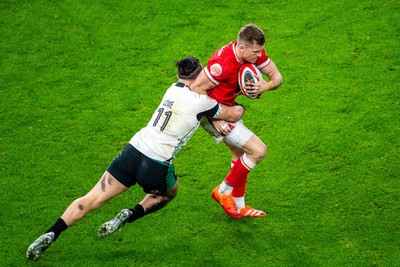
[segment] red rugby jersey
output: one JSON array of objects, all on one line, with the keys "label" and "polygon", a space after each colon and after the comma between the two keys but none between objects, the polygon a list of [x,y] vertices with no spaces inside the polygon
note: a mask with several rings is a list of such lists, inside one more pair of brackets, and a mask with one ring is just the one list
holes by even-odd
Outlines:
[{"label": "red rugby jersey", "polygon": [[[240,67],[245,63],[240,63],[234,49],[238,41],[232,41],[232,42],[224,46],[218,50],[211,56],[205,69],[205,72],[208,78],[216,85],[214,88],[207,90],[207,94],[212,98],[216,99],[220,103],[227,105],[232,106],[236,97],[240,92],[238,81],[238,74]],[[255,64],[259,69],[261,69],[269,64],[270,60],[264,49],[261,56],[257,60]]]}]

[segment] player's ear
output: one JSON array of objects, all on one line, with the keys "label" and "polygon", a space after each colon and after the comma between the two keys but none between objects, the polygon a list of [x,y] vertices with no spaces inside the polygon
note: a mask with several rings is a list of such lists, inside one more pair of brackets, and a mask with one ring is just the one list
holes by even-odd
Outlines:
[{"label": "player's ear", "polygon": [[238,46],[240,55],[241,54],[243,54],[244,53],[246,49],[246,45],[242,44],[241,44],[239,45]]}]

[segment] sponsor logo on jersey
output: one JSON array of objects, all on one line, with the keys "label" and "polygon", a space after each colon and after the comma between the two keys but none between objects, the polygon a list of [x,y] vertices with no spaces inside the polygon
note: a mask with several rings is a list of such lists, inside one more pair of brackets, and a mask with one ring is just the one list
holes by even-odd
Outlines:
[{"label": "sponsor logo on jersey", "polygon": [[213,64],[210,68],[210,71],[213,76],[218,76],[222,74],[222,68],[220,64],[216,63],[217,64]]}]

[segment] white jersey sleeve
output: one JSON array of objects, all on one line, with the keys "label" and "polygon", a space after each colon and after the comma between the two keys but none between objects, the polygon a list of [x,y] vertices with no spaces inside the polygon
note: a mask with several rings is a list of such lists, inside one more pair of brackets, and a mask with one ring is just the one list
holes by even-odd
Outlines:
[{"label": "white jersey sleeve", "polygon": [[130,142],[134,147],[147,156],[154,159],[171,163],[180,149],[185,145],[198,128],[200,119],[204,116],[217,117],[221,111],[221,107],[216,101],[205,95],[201,95],[194,92],[182,83],[175,83],[166,92],[161,102],[146,127],[142,129],[131,138]]}]

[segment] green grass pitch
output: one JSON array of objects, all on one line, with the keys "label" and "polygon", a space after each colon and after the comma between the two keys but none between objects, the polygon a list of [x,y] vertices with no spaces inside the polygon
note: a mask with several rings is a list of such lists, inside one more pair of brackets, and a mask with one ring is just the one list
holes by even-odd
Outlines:
[{"label": "green grass pitch", "polygon": [[[307,1],[195,1],[173,0],[158,1],[98,0],[2,0],[0,4],[0,171],[0,266],[397,266],[400,261],[400,139],[400,3],[394,0],[382,1],[365,0]],[[175,60],[191,55],[199,58],[204,65],[216,49],[236,38],[239,28],[247,23],[256,23],[266,32],[266,50],[282,72],[284,83],[277,91],[266,93],[260,100],[237,99],[248,108],[243,121],[268,145],[268,155],[249,176],[246,203],[268,212],[266,219],[229,219],[211,198],[211,190],[225,177],[230,165],[230,154],[223,144],[216,145],[201,128],[174,161],[181,188],[177,198],[167,207],[136,222],[102,241],[97,236],[98,227],[125,207],[131,207],[144,197],[141,189],[136,187],[112,200],[69,229],[35,263],[25,259],[25,252],[30,243],[50,227],[73,199],[83,195],[95,184],[111,161],[122,149],[134,133],[146,124],[164,92],[176,79]]]}]

